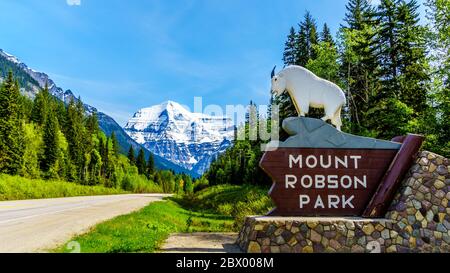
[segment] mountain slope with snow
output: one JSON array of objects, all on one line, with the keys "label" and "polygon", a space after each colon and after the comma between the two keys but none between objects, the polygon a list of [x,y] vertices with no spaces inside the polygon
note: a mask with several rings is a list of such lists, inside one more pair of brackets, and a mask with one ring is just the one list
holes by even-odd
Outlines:
[{"label": "mountain slope with snow", "polygon": [[232,143],[234,135],[234,127],[230,118],[213,116],[197,113],[191,113],[178,103],[169,101],[162,104],[139,110],[129,121],[124,128],[130,137],[153,153],[162,157],[199,175],[203,174],[209,167],[211,163],[215,158],[226,150]]},{"label": "mountain slope with snow", "polygon": [[[0,49],[0,83],[5,77],[9,70],[13,71],[14,77],[18,79],[21,87],[21,93],[31,98],[33,98],[47,84],[51,94],[57,98],[67,103],[72,99],[77,100],[72,91],[68,90],[65,91],[56,85],[56,84],[47,74],[33,70],[14,56],[5,52]],[[131,145],[137,151],[143,147],[127,135],[123,129],[114,119],[107,115],[97,111],[97,109],[87,104],[84,104],[85,109],[88,114],[95,112],[97,113],[100,127],[105,134],[109,136],[113,132],[115,133],[122,153],[126,153]],[[172,170],[178,173],[185,173],[196,176],[195,174],[159,156],[155,155],[155,164],[157,168]],[[147,159],[150,153],[147,149],[144,149]]]}]

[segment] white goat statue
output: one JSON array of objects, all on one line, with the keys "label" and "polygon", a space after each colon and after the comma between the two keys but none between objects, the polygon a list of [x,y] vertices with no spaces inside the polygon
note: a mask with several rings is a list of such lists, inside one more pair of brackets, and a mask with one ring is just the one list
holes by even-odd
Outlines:
[{"label": "white goat statue", "polygon": [[325,115],[321,120],[326,121],[331,120],[331,122],[340,132],[342,124],[341,115],[342,108],[346,102],[346,98],[344,92],[335,84],[329,81],[320,78],[310,71],[300,66],[291,65],[287,67],[275,75],[276,66],[272,72],[272,93],[278,96],[287,91],[291,98],[300,117],[304,117],[308,113],[310,108],[324,108]]}]

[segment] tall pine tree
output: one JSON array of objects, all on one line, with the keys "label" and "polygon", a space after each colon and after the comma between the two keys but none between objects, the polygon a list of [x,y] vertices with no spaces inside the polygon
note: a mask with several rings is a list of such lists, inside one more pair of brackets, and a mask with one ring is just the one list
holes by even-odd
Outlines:
[{"label": "tall pine tree", "polygon": [[42,171],[48,173],[52,167],[56,164],[59,154],[59,130],[58,123],[57,119],[51,110],[46,118],[43,129],[44,134],[43,135],[43,141],[44,145],[43,154],[41,161],[41,167]]},{"label": "tall pine tree", "polygon": [[118,156],[120,152],[120,148],[115,132],[112,132],[111,137],[112,149],[114,156]]},{"label": "tall pine tree", "polygon": [[154,156],[151,152],[150,154],[147,163],[147,169],[146,167],[147,176],[149,179],[153,176],[155,172],[155,167]]},{"label": "tall pine tree", "polygon": [[37,94],[34,100],[34,102],[31,115],[32,121],[40,125],[44,125],[45,123],[50,110],[51,96],[49,92],[48,85],[46,84],[44,88]]},{"label": "tall pine tree", "polygon": [[400,93],[399,99],[413,109],[416,117],[421,114],[427,112],[427,94],[429,87],[429,65],[426,56],[426,29],[419,24],[420,20],[420,15],[418,11],[419,6],[416,0],[412,0],[408,2],[403,2],[399,5],[398,10],[399,29],[398,31],[399,67],[400,77],[399,79]]},{"label": "tall pine tree", "polygon": [[136,160],[136,165],[138,169],[139,174],[145,174],[146,172],[146,168],[147,162],[146,162],[144,150],[141,148],[139,152],[138,156]]},{"label": "tall pine tree", "polygon": [[86,175],[85,169],[86,139],[86,130],[84,124],[84,109],[81,100],[76,101],[73,99],[71,99],[67,108],[67,121],[66,136],[68,144],[69,152],[69,157],[72,164],[75,169],[74,173],[75,177],[70,177],[71,180],[75,179],[76,180],[83,181]]},{"label": "tall pine tree", "polygon": [[376,45],[377,41],[375,37],[377,29],[377,26],[374,9],[368,0],[350,0],[346,6],[347,12],[344,20],[346,24],[340,28],[340,33],[342,42],[341,49],[341,74],[346,86],[347,104],[347,118],[350,122],[349,130],[353,133],[360,134],[368,130],[367,126],[364,122],[367,118],[366,114],[369,109],[373,108],[376,102],[375,99],[379,92],[380,84],[378,78],[378,73],[379,67],[376,50]]},{"label": "tall pine tree", "polygon": [[308,10],[304,17],[304,21],[299,24],[300,29],[297,38],[297,45],[298,47],[296,64],[305,67],[309,60],[316,58],[316,53],[314,47],[316,45],[319,43],[319,38],[317,29],[317,25],[315,20],[312,16]]},{"label": "tall pine tree", "polygon": [[285,45],[283,56],[283,61],[285,65],[295,65],[297,62],[297,50],[298,52],[297,43],[297,34],[294,28],[295,27],[291,27],[290,32],[287,38]]},{"label": "tall pine tree", "polygon": [[17,82],[14,80],[12,72],[10,70],[7,77],[0,87],[0,172],[16,175],[21,167],[24,148],[23,138],[24,136],[22,120],[20,118],[21,114],[20,97],[20,89]]},{"label": "tall pine tree", "polygon": [[335,45],[335,43],[332,36],[331,31],[327,24],[325,23],[323,27],[323,29],[320,36],[320,40],[321,42],[325,42],[334,47]]},{"label": "tall pine tree", "polygon": [[135,152],[132,145],[130,145],[130,146],[127,157],[128,157],[129,161],[131,165],[135,165],[136,163]]}]

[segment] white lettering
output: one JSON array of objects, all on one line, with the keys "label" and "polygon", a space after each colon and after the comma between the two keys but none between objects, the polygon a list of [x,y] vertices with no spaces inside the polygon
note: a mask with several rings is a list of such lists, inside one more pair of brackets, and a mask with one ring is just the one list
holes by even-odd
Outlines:
[{"label": "white lettering", "polygon": [[299,165],[299,169],[300,168],[304,167],[302,165],[302,155],[299,155],[296,159],[293,155],[289,155],[289,165],[291,170],[293,168],[293,164],[297,164]]},{"label": "white lettering", "polygon": [[367,188],[367,177],[365,174],[363,177],[363,180],[361,180],[357,177],[354,178],[355,182],[355,189],[358,189],[358,184],[360,184],[363,188]]},{"label": "white lettering", "polygon": [[317,175],[315,178],[315,188],[318,189],[324,189],[326,186],[326,182],[325,184],[326,178],[326,177],[322,175]]},{"label": "white lettering", "polygon": [[[313,178],[311,176],[307,175],[301,178],[301,184],[303,188],[307,189],[312,187],[313,185]],[[308,184],[305,184],[305,180],[308,180]]]},{"label": "white lettering", "polygon": [[329,195],[328,198],[328,207],[329,209],[333,208],[337,209],[340,202],[340,198],[338,196],[334,195]]},{"label": "white lettering", "polygon": [[332,163],[332,158],[330,154],[328,157],[328,161],[325,165],[324,161],[324,157],[322,154],[320,157],[320,163],[321,167],[327,169],[331,167]]},{"label": "white lettering", "polygon": [[356,170],[357,169],[359,168],[358,165],[358,161],[362,159],[362,156],[350,156],[350,158],[354,160],[354,165]]},{"label": "white lettering", "polygon": [[348,168],[348,158],[349,157],[345,156],[343,161],[341,158],[337,157],[335,159],[335,168],[338,169],[339,169],[339,165],[341,165],[346,168]]},{"label": "white lettering", "polygon": [[309,204],[310,202],[310,197],[307,195],[300,195],[300,208],[303,209],[305,205]]},{"label": "white lettering", "polygon": [[[317,158],[313,155],[309,156],[308,156],[306,160],[306,164],[308,167],[309,168],[316,168],[318,163],[318,162]],[[311,165],[311,161],[312,159],[313,163]]]},{"label": "white lettering", "polygon": [[347,204],[350,208],[354,208],[353,204],[351,203],[352,201],[355,197],[353,194],[349,199],[346,199],[346,198],[343,194],[342,198],[343,208],[346,208],[347,206]]},{"label": "white lettering", "polygon": [[331,175],[329,176],[328,177],[328,188],[331,189],[338,189],[338,176],[336,175]]},{"label": "white lettering", "polygon": [[[348,189],[352,187],[352,181],[351,177],[346,175],[341,178],[341,185],[344,189]],[[345,182],[347,179],[347,184],[345,184]]]},{"label": "white lettering", "polygon": [[288,189],[290,188],[295,189],[295,185],[297,182],[297,177],[294,175],[286,175],[285,178],[285,188]]},{"label": "white lettering", "polygon": [[320,195],[319,195],[316,201],[314,208],[316,209],[320,207],[320,208],[324,209],[325,207],[325,206],[322,199]]}]

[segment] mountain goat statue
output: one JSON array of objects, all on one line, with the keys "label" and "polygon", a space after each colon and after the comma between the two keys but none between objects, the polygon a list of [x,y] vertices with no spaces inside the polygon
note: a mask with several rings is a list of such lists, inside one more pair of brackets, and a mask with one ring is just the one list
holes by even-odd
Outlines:
[{"label": "mountain goat statue", "polygon": [[300,66],[293,65],[285,68],[277,74],[275,74],[276,66],[273,70],[271,75],[272,81],[272,93],[278,96],[287,91],[291,98],[300,117],[304,117],[308,113],[310,108],[323,108],[325,112],[325,116],[321,119],[326,122],[331,119],[331,123],[340,131],[342,126],[341,113],[342,109],[346,102],[346,98],[344,92],[335,84],[329,81],[320,78],[310,71]]}]

